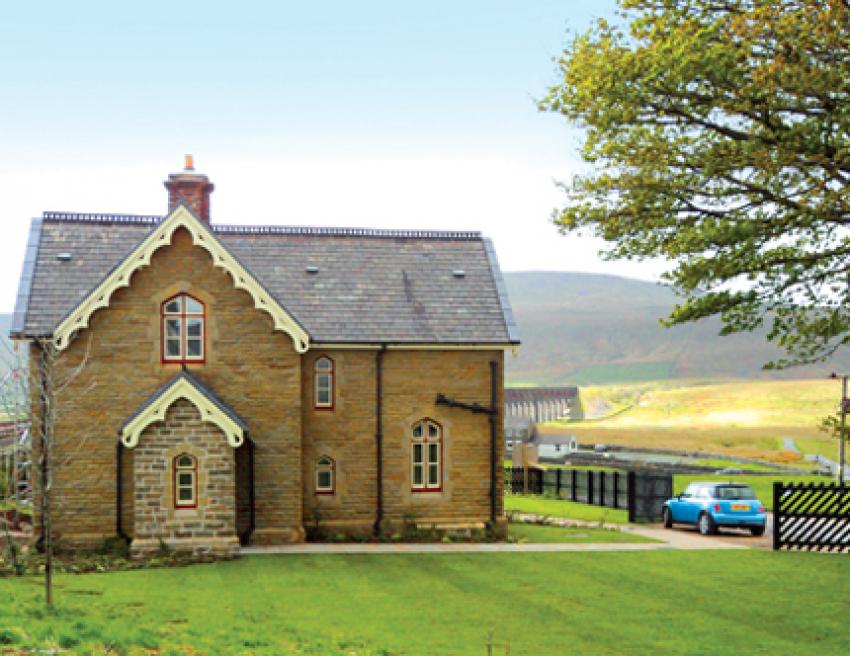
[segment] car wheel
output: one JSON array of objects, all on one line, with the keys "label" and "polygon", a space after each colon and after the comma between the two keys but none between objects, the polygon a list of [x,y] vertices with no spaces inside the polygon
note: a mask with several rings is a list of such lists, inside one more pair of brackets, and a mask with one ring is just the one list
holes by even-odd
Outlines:
[{"label": "car wheel", "polygon": [[759,537],[763,535],[765,531],[765,527],[763,526],[752,526],[754,527],[750,527],[750,531],[753,537]]},{"label": "car wheel", "polygon": [[671,512],[669,508],[665,507],[663,510],[662,518],[663,526],[668,529],[672,528],[673,524],[672,516]]},{"label": "car wheel", "polygon": [[699,517],[698,524],[698,528],[701,535],[712,535],[716,533],[717,529],[715,522],[709,513],[703,512]]}]

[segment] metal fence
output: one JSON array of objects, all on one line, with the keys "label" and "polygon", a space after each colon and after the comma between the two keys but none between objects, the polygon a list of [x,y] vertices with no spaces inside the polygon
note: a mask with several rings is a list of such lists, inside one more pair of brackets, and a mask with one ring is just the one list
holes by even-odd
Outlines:
[{"label": "metal fence", "polygon": [[515,493],[524,493],[549,496],[575,502],[626,510],[630,522],[656,522],[661,520],[663,503],[673,495],[673,478],[671,474],[637,471],[629,472],[597,470],[522,468],[505,468],[506,490]]},{"label": "metal fence", "polygon": [[776,551],[781,549],[850,552],[850,486],[833,484],[802,484],[775,482],[773,489],[774,526],[773,547]]}]

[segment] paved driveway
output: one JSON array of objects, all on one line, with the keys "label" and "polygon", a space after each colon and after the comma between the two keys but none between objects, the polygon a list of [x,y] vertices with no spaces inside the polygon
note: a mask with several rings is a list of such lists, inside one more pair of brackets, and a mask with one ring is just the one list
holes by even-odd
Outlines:
[{"label": "paved driveway", "polygon": [[[773,530],[773,518],[772,513],[768,512],[765,532],[762,536],[754,537],[747,529],[731,528],[720,528],[716,535],[709,537],[701,536],[696,527],[684,524],[676,524],[673,529],[665,529],[660,525],[653,525],[647,529],[653,534],[646,536],[655,537],[659,532],[669,535],[673,535],[672,540],[708,540],[726,545],[748,548],[772,548]],[[643,535],[642,529],[637,526],[635,532]],[[676,537],[681,535],[689,536],[688,538]],[[628,529],[632,530],[631,524]]]}]

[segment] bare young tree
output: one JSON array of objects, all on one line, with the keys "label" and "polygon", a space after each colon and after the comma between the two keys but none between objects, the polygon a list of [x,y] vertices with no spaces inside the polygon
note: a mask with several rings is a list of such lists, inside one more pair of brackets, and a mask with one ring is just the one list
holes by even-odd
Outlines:
[{"label": "bare young tree", "polygon": [[67,367],[60,365],[58,352],[49,338],[34,339],[23,348],[20,343],[13,349],[6,347],[5,351],[13,356],[10,371],[18,373],[13,378],[21,385],[14,393],[14,407],[12,411],[17,422],[28,430],[31,444],[32,484],[35,499],[39,518],[39,537],[37,546],[45,558],[44,577],[46,606],[53,606],[54,514],[57,505],[53,496],[53,484],[56,471],[82,451],[86,442],[86,433],[81,426],[79,435],[63,437],[61,456],[58,458],[56,428],[62,405],[61,399],[68,393],[83,395],[93,387],[93,383],[82,389],[74,384],[88,362],[91,346],[90,336],[79,364]]},{"label": "bare young tree", "polygon": [[6,543],[7,557],[15,570],[19,571],[18,550],[13,540],[11,529],[20,527],[23,507],[31,502],[29,481],[30,453],[27,377],[26,363],[16,346],[5,340],[0,340],[0,409],[2,425],[2,437],[0,443],[0,505],[5,509],[0,518],[0,528]]},{"label": "bare young tree", "polygon": [[[39,507],[41,518],[41,547],[45,556],[45,600],[48,607],[53,605],[53,521],[54,501],[52,492],[55,472],[82,450],[86,443],[85,431],[80,438],[73,438],[76,443],[72,450],[70,444],[63,444],[62,459],[56,458],[56,428],[61,405],[60,400],[76,381],[88,362],[91,346],[91,333],[89,335],[83,356],[77,365],[69,368],[59,367],[59,355],[51,339],[45,338],[34,340],[35,357],[31,360],[30,384],[37,394],[31,394],[31,400],[37,400],[37,407],[31,407],[31,431],[34,447],[38,452],[36,463],[39,488]],[[81,395],[90,390],[93,384],[85,389],[73,389],[74,394]]]}]

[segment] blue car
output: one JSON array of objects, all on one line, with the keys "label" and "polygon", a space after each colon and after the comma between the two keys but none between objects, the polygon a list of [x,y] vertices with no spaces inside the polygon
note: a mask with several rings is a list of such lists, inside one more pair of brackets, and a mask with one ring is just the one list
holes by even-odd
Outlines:
[{"label": "blue car", "polygon": [[665,502],[663,510],[663,523],[666,528],[671,528],[675,522],[696,525],[702,535],[710,535],[717,532],[718,527],[733,527],[748,528],[754,537],[764,535],[766,520],[765,506],[757,499],[751,487],[743,484],[708,482],[694,482],[689,485],[685,492]]}]

